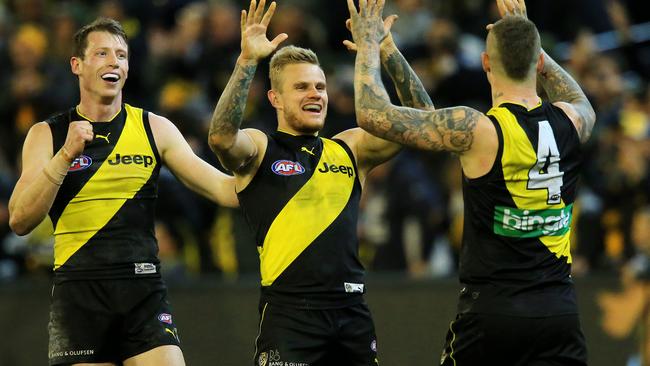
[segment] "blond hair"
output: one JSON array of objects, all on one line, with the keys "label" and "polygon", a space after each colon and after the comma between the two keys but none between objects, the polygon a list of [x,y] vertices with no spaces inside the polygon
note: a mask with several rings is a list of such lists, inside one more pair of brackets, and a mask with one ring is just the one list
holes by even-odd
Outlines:
[{"label": "blond hair", "polygon": [[280,75],[284,67],[291,64],[306,63],[316,65],[320,67],[320,64],[317,56],[312,50],[293,46],[286,46],[276,52],[271,59],[270,64],[269,78],[270,78],[272,89],[278,90],[281,84]]}]

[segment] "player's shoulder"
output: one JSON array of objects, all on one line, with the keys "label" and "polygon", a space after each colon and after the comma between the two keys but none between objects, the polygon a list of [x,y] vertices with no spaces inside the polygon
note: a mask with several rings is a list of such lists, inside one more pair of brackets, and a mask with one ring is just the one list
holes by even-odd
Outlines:
[{"label": "player's shoulder", "polygon": [[71,116],[72,110],[74,108],[70,108],[69,110],[58,112],[49,116],[43,121],[42,122],[53,126],[68,125],[71,120]]},{"label": "player's shoulder", "polygon": [[47,120],[45,121],[38,122],[31,126],[28,132],[24,143],[28,145],[32,144],[36,144],[40,145],[49,142],[51,142],[53,134],[50,125],[50,124]]}]

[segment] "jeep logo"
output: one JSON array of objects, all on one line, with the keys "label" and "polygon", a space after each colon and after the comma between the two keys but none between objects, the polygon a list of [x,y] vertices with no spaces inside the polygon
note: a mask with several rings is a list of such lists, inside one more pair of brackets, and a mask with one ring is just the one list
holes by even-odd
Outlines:
[{"label": "jeep logo", "polygon": [[144,167],[148,167],[154,163],[154,160],[152,156],[142,155],[122,155],[117,153],[114,160],[108,160],[108,164],[112,165],[125,164],[123,165],[135,164],[140,165],[144,164]]},{"label": "jeep logo", "polygon": [[330,164],[326,163],[328,162],[323,162],[322,166],[323,167],[318,169],[319,172],[325,173],[329,172],[346,174],[350,177],[354,177],[354,171],[353,167],[349,166]]}]

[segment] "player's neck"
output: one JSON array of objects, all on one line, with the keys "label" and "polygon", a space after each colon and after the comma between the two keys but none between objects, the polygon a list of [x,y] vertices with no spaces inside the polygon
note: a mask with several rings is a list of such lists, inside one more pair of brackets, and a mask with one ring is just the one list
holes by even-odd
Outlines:
[{"label": "player's neck", "polygon": [[301,131],[291,127],[289,124],[280,119],[278,121],[278,125],[277,130],[281,132],[289,134],[295,136],[318,136],[319,132],[320,131],[312,132]]},{"label": "player's neck", "polygon": [[82,97],[80,102],[77,107],[77,113],[91,121],[97,121],[99,122],[112,120],[121,109],[121,94],[120,96],[113,98],[110,102],[98,101]]},{"label": "player's neck", "polygon": [[528,110],[538,106],[541,100],[536,91],[535,85],[528,83],[513,83],[503,82],[496,85],[492,84],[492,100],[493,106],[497,106],[505,102],[509,102],[519,104],[525,106]]}]

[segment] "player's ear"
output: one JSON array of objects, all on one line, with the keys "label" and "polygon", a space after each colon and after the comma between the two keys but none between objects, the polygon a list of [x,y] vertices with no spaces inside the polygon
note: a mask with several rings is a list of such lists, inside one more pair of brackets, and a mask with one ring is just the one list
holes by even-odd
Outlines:
[{"label": "player's ear", "polygon": [[491,70],[489,57],[487,53],[488,52],[482,52],[481,55],[481,62],[484,72],[489,73]]},{"label": "player's ear", "polygon": [[269,100],[272,106],[277,109],[281,107],[281,104],[278,97],[278,93],[273,89],[269,89],[267,93],[267,97]]},{"label": "player's ear", "polygon": [[72,56],[70,60],[70,64],[72,73],[78,76],[79,75],[81,74],[81,63],[82,65],[81,59],[75,56]]},{"label": "player's ear", "polygon": [[536,68],[537,73],[539,73],[543,70],[545,61],[543,53],[540,53],[537,63]]}]

